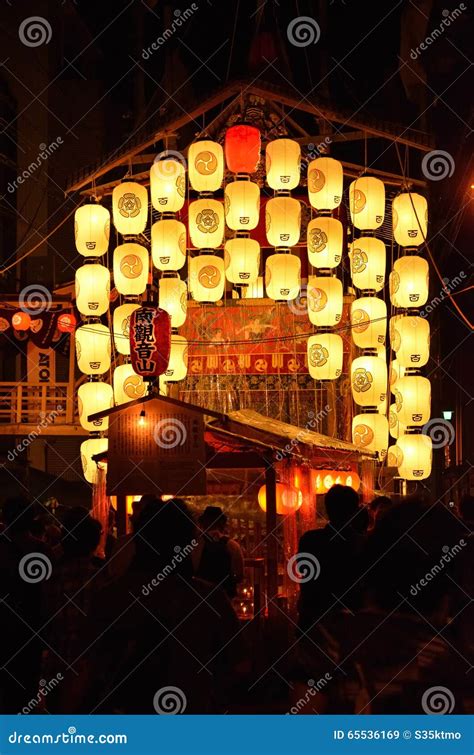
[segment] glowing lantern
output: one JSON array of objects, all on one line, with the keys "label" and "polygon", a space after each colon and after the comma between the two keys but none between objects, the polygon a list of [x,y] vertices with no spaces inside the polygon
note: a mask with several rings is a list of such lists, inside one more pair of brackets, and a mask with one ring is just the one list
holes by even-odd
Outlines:
[{"label": "glowing lantern", "polygon": [[191,295],[196,301],[205,302],[215,302],[220,300],[224,293],[225,283],[224,264],[223,259],[215,255],[204,254],[194,257],[189,260],[189,286]]},{"label": "glowing lantern", "polygon": [[148,193],[146,187],[134,182],[123,182],[114,188],[112,195],[112,200],[113,222],[118,232],[124,235],[137,235],[143,232],[146,226],[148,217]]},{"label": "glowing lantern", "polygon": [[79,370],[84,374],[89,375],[102,375],[110,369],[111,359],[111,337],[110,330],[105,326],[99,323],[89,323],[78,328],[75,334],[77,362]]},{"label": "glowing lantern", "polygon": [[428,212],[426,199],[417,193],[409,193],[407,192],[395,197],[392,204],[393,230],[395,242],[401,246],[406,247],[416,247],[422,244],[426,238],[427,230],[427,220]]},{"label": "glowing lantern", "polygon": [[113,376],[113,386],[115,403],[119,405],[135,399],[142,398],[145,396],[147,388],[143,378],[135,373],[131,364],[124,364],[115,368]]},{"label": "glowing lantern", "polygon": [[396,260],[390,278],[390,298],[393,306],[401,308],[419,307],[424,305],[428,301],[429,285],[429,269],[428,262],[420,256],[412,255],[414,256],[407,255]]},{"label": "glowing lantern", "polygon": [[406,432],[406,426],[399,421],[398,413],[395,404],[391,404],[389,414],[389,432],[392,437],[396,439],[401,435]]},{"label": "glowing lantern", "polygon": [[105,452],[108,450],[108,438],[89,438],[81,444],[80,450],[83,472],[86,481],[91,484],[96,484],[98,477],[98,466],[92,457]]},{"label": "glowing lantern", "polygon": [[67,333],[74,333],[77,323],[76,318],[73,313],[64,313],[58,316],[57,327],[60,332]]},{"label": "glowing lantern", "polygon": [[87,420],[90,415],[109,409],[114,405],[112,386],[106,383],[98,381],[83,383],[78,389],[78,410],[80,423],[83,428],[89,432],[104,431],[108,430],[109,420],[108,416],[91,421]]},{"label": "glowing lantern", "polygon": [[76,306],[80,313],[86,316],[95,316],[99,317],[107,311],[109,306],[110,282],[110,273],[107,267],[99,264],[85,264],[76,271],[75,280],[75,284]]},{"label": "glowing lantern", "polygon": [[390,335],[391,347],[396,353],[399,364],[403,367],[422,367],[427,363],[429,356],[430,326],[426,319],[416,316],[393,316],[390,321]]},{"label": "glowing lantern", "polygon": [[261,143],[260,136],[260,132],[256,127],[242,124],[233,126],[226,130],[224,148],[227,167],[231,172],[236,173],[250,174],[256,172],[260,158],[260,149]]},{"label": "glowing lantern", "polygon": [[337,277],[321,276],[309,276],[307,288],[307,302],[309,319],[312,324],[322,327],[332,327],[341,321],[343,306],[343,286],[341,281]]},{"label": "glowing lantern", "polygon": [[185,282],[177,277],[164,277],[159,280],[159,304],[161,308],[168,312],[171,318],[171,328],[178,328],[185,323],[187,312],[187,287]]},{"label": "glowing lantern", "polygon": [[268,298],[278,301],[289,301],[295,299],[298,295],[300,290],[301,276],[301,263],[299,258],[289,253],[280,253],[271,255],[266,259],[265,278],[265,285]]},{"label": "glowing lantern", "polygon": [[24,331],[28,330],[31,324],[31,318],[29,314],[25,312],[21,311],[13,314],[11,322],[14,329],[18,331]]},{"label": "glowing lantern", "polygon": [[308,256],[310,264],[317,268],[333,268],[337,266],[341,260],[343,247],[343,227],[340,221],[331,217],[321,216],[310,221],[307,228],[307,238]]},{"label": "glowing lantern", "polygon": [[378,454],[379,459],[383,460],[387,454],[388,442],[388,422],[386,417],[378,413],[366,413],[354,416],[352,423],[352,435],[353,443],[360,449],[366,451],[370,451]]},{"label": "glowing lantern", "polygon": [[301,213],[301,206],[299,201],[290,197],[276,197],[269,200],[266,205],[266,232],[268,243],[275,247],[290,247],[295,245],[299,240],[300,235]]},{"label": "glowing lantern", "polygon": [[342,374],[343,354],[343,342],[340,335],[331,333],[322,333],[308,337],[307,345],[307,353],[308,369],[311,377],[317,380],[332,380],[337,378]]},{"label": "glowing lantern", "polygon": [[166,158],[155,161],[150,170],[150,187],[151,199],[154,209],[161,213],[168,212],[177,212],[181,210],[184,205],[186,185],[184,165],[178,161],[170,158]]},{"label": "glowing lantern", "polygon": [[343,191],[343,170],[342,165],[339,161],[329,157],[322,157],[314,160],[309,163],[307,172],[308,186],[308,194],[311,206],[318,210],[332,211],[340,205]]},{"label": "glowing lantern", "polygon": [[285,191],[293,189],[298,185],[300,178],[300,162],[301,154],[300,145],[293,140],[283,138],[268,142],[266,149],[266,172],[268,185],[274,190]]},{"label": "glowing lantern", "polygon": [[386,249],[383,241],[374,237],[361,237],[350,245],[349,255],[351,268],[351,275],[354,286],[361,290],[367,291],[371,290],[377,292],[383,289],[385,281],[386,259]]},{"label": "glowing lantern", "polygon": [[222,147],[218,142],[207,140],[202,140],[191,144],[188,153],[188,171],[190,183],[193,189],[199,192],[210,192],[217,191],[221,186],[223,180],[224,170],[224,160]]},{"label": "glowing lantern", "polygon": [[225,188],[225,209],[226,221],[229,228],[236,231],[248,231],[254,229],[257,225],[259,220],[260,204],[260,190],[258,184],[245,180],[239,180],[227,184]]},{"label": "glowing lantern", "polygon": [[351,375],[352,395],[355,403],[361,406],[367,406],[376,407],[385,400],[387,389],[387,367],[384,359],[373,356],[361,356],[353,359],[351,367]]},{"label": "glowing lantern", "polygon": [[75,213],[75,241],[78,252],[85,257],[91,256],[96,257],[100,256],[106,252],[108,248],[110,229],[110,212],[104,207],[97,204],[90,204],[79,207]]},{"label": "glowing lantern", "polygon": [[362,349],[376,348],[381,345],[385,344],[386,331],[387,325],[387,307],[384,301],[376,297],[363,297],[353,301],[351,305],[351,333],[355,345]]},{"label": "glowing lantern", "polygon": [[188,216],[189,230],[192,243],[196,248],[205,249],[214,249],[220,246],[223,241],[225,224],[224,223],[224,208],[222,203],[214,199],[209,199],[200,199],[190,203]]},{"label": "glowing lantern", "polygon": [[126,303],[115,308],[113,315],[113,331],[115,348],[119,354],[126,355],[130,355],[130,320],[132,312],[139,308],[140,304]]},{"label": "glowing lantern", "polygon": [[402,454],[399,448],[396,444],[392,444],[394,445],[389,446],[387,453],[387,467],[397,467],[401,464],[403,459]]},{"label": "glowing lantern", "polygon": [[352,222],[356,228],[363,230],[374,230],[380,227],[383,223],[385,211],[385,188],[382,181],[373,177],[361,177],[351,183],[349,189],[349,205]]},{"label": "glowing lantern", "polygon": [[390,385],[392,392],[397,382],[400,378],[404,377],[406,368],[401,366],[397,359],[396,359],[391,362],[390,369]]},{"label": "glowing lantern", "polygon": [[430,419],[431,405],[431,385],[428,378],[417,375],[409,375],[400,379],[394,389],[395,403],[399,421],[406,426],[423,426]]},{"label": "glowing lantern", "polygon": [[226,241],[224,254],[225,272],[227,280],[236,285],[249,285],[257,281],[260,264],[260,246],[257,241],[249,238],[237,237]]},{"label": "glowing lantern", "polygon": [[[287,515],[296,512],[301,506],[303,497],[301,491],[291,486],[281,483],[276,483],[276,513],[280,515]],[[260,487],[258,494],[258,502],[261,509],[265,512],[267,508],[266,495],[266,486],[264,485]]]},{"label": "glowing lantern", "polygon": [[171,329],[171,317],[165,310],[149,306],[143,306],[131,313],[130,322],[130,340],[132,365],[135,372],[145,378],[154,378],[164,373],[168,364],[170,353]]},{"label": "glowing lantern", "polygon": [[152,225],[151,234],[151,247],[153,264],[158,269],[162,271],[175,271],[181,269],[184,265],[186,261],[186,228],[183,223],[175,219],[164,219],[158,221]]},{"label": "glowing lantern", "polygon": [[149,266],[149,257],[147,249],[139,244],[131,243],[126,243],[116,247],[113,257],[113,270],[115,286],[119,292],[124,295],[140,295],[145,291],[148,280]]},{"label": "glowing lantern", "polygon": [[171,338],[171,348],[169,362],[164,374],[164,379],[168,382],[177,382],[185,379],[187,374],[188,354],[188,343],[185,337],[173,334]]},{"label": "glowing lantern", "polygon": [[422,480],[427,478],[431,475],[432,455],[432,441],[429,436],[422,434],[406,434],[400,436],[397,441],[397,447],[401,457],[401,461],[398,466],[398,473],[403,479],[410,480]]}]

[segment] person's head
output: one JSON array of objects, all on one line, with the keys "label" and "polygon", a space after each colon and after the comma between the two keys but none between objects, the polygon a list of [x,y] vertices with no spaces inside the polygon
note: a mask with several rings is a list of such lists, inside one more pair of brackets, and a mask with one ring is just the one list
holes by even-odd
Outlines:
[{"label": "person's head", "polygon": [[100,522],[96,519],[90,516],[88,510],[82,507],[73,507],[65,516],[63,522],[63,535],[61,541],[65,556],[70,557],[74,557],[91,556],[98,546],[102,532],[102,528]]},{"label": "person's head", "polygon": [[137,530],[136,529],[137,523],[141,514],[147,505],[154,504],[157,500],[155,496],[150,494],[145,494],[138,500],[132,501],[132,512],[130,516],[130,520],[133,531]]},{"label": "person's head", "polygon": [[372,518],[375,523],[378,517],[383,516],[393,505],[393,501],[387,496],[378,496],[374,498],[370,504],[370,511]]},{"label": "person's head", "polygon": [[156,499],[145,506],[138,518],[136,527],[137,537],[135,538],[136,562],[140,567],[158,569],[170,563],[175,564],[175,572],[192,571],[189,553],[176,564],[177,558],[181,551],[191,545],[196,535],[195,523],[191,513],[184,501],[176,498],[164,502]]},{"label": "person's head", "polygon": [[325,496],[325,502],[326,510],[329,521],[334,528],[339,529],[350,522],[355,515],[359,507],[359,495],[350,487],[337,484],[331,487]]},{"label": "person's head", "polygon": [[459,513],[462,520],[466,523],[470,523],[474,522],[474,496],[469,494],[465,494],[461,499],[459,505]]},{"label": "person's head", "polygon": [[222,532],[225,530],[227,522],[227,516],[219,506],[207,506],[206,508],[199,518],[199,525],[203,531],[216,530]]},{"label": "person's head", "polygon": [[23,496],[15,496],[5,499],[2,509],[2,519],[5,527],[6,533],[12,535],[30,532],[34,528],[34,524],[37,513],[37,508],[29,499]]}]

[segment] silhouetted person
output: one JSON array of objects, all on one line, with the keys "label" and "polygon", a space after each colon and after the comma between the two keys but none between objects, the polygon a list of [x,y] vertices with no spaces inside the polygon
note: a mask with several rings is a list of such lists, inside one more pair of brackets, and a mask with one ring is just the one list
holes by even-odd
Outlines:
[{"label": "silhouetted person", "polygon": [[374,498],[370,504],[369,509],[371,517],[370,529],[374,528],[379,517],[383,516],[393,505],[393,502],[391,498],[387,496],[378,496]]},{"label": "silhouetted person", "polygon": [[196,575],[214,584],[221,586],[231,598],[235,597],[237,585],[242,581],[244,573],[244,564],[242,551],[238,542],[225,534],[227,522],[227,517],[221,508],[216,506],[207,506],[205,510],[199,519],[200,535],[200,542],[196,552],[196,556],[193,560],[195,567]]},{"label": "silhouetted person", "polygon": [[135,557],[136,552],[135,543],[135,536],[137,524],[140,516],[146,505],[156,503],[157,498],[153,495],[145,494],[138,500],[132,502],[132,513],[130,517],[131,532],[118,538],[114,543],[107,565],[107,569],[109,576],[113,579],[123,575],[130,567]]}]

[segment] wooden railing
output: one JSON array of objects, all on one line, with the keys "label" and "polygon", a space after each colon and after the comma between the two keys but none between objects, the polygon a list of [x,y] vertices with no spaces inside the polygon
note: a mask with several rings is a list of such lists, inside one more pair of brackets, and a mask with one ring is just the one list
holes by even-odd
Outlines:
[{"label": "wooden railing", "polygon": [[77,418],[77,405],[72,386],[67,383],[56,383],[52,385],[30,383],[0,382],[0,424],[37,424],[44,421],[50,424],[72,424]]}]

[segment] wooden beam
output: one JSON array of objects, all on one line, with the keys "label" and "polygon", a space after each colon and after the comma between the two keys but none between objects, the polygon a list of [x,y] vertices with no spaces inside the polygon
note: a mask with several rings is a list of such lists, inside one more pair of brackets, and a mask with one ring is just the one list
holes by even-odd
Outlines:
[{"label": "wooden beam", "polygon": [[310,135],[303,137],[291,138],[295,141],[302,145],[310,144],[311,143],[317,146],[327,138],[329,138],[331,142],[341,142],[348,141],[363,140],[366,138],[376,138],[375,134],[369,134],[367,131],[350,131],[339,133],[335,132],[323,133],[325,134]]},{"label": "wooden beam", "polygon": [[[41,428],[41,436],[89,436],[89,432],[85,430],[78,424],[51,424]],[[0,423],[0,435],[9,436],[27,436],[31,433],[35,433],[39,438],[38,428],[38,424],[25,423],[15,424],[6,424]]]}]

